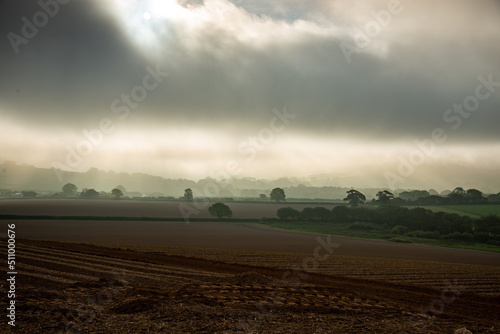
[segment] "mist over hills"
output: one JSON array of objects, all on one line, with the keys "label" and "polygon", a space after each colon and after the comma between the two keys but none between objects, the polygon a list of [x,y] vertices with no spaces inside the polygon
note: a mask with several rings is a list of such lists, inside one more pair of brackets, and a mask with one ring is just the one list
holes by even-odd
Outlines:
[{"label": "mist over hills", "polygon": [[[52,194],[61,191],[62,186],[67,183],[74,183],[80,192],[83,188],[92,188],[98,191],[109,191],[119,185],[123,186],[127,191],[127,195],[131,197],[151,196],[150,197],[168,196],[177,198],[182,196],[186,188],[192,188],[195,197],[235,197],[258,198],[260,194],[269,195],[272,188],[279,187],[284,189],[288,198],[321,199],[344,199],[346,191],[354,187],[343,185],[347,180],[325,175],[318,175],[307,179],[285,177],[273,180],[266,180],[247,177],[218,180],[211,178],[206,178],[196,181],[182,178],[174,179],[151,175],[143,173],[120,173],[92,168],[85,172],[77,172],[56,170],[52,168],[41,168],[25,164],[17,164],[10,160],[0,165],[0,189],[6,189],[14,191],[27,191],[31,190],[40,193]],[[374,198],[376,193],[383,188],[355,187],[369,198]],[[409,189],[396,189],[396,194]]]}]

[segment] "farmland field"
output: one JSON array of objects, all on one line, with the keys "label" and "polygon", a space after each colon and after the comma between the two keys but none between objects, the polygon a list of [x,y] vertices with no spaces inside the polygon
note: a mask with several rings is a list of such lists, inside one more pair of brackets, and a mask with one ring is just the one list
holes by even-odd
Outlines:
[{"label": "farmland field", "polygon": [[[423,327],[426,333],[451,333],[464,326],[476,333],[495,333],[500,324],[499,294],[500,268],[495,266],[465,265],[422,261],[379,259],[333,255],[316,270],[306,268],[304,264],[311,254],[174,247],[126,246],[103,247],[55,242],[20,240],[18,244],[18,285],[23,287],[18,294],[18,326],[13,329],[5,325],[6,333],[232,333],[304,333],[314,329],[314,333],[420,333]],[[440,302],[443,310],[432,311]]]},{"label": "farmland field", "polygon": [[[4,200],[0,201],[0,213],[4,214],[27,215],[86,216],[110,216],[133,217],[149,217],[182,218],[182,209],[191,213],[190,218],[210,218],[208,211],[209,203],[201,203],[199,208],[191,203],[159,201],[121,200],[108,200],[56,199],[52,200],[40,199],[28,199],[24,200]],[[230,205],[234,218],[246,218],[259,219],[263,217],[275,217],[278,209],[284,206],[290,206],[298,210],[300,210],[311,205],[285,203],[279,204],[271,202],[267,203],[227,203]],[[322,205],[330,209],[337,205],[336,204]]]},{"label": "farmland field", "polygon": [[418,237],[402,236],[392,233],[391,229],[379,224],[365,224],[371,227],[369,230],[358,230],[354,231],[351,229],[352,223],[343,223],[317,222],[286,222],[279,221],[275,222],[267,222],[262,225],[296,231],[317,233],[368,239],[379,240],[437,246],[479,250],[500,253],[500,246],[489,244],[456,240],[442,239],[433,239]]},{"label": "farmland field", "polygon": [[[18,286],[18,324],[15,329],[2,323],[6,333],[333,333],[453,333],[457,328],[466,327],[474,333],[497,333],[500,326],[500,254],[496,253],[343,237],[283,230],[257,224],[228,222],[187,222],[136,221],[28,220],[2,220],[2,230],[7,231],[6,223],[16,223]],[[69,208],[56,201],[1,201],[0,213],[42,215],[123,216],[133,214],[137,217],[176,214],[177,205],[164,207],[164,203],[124,201],[69,201]],[[246,218],[259,215],[256,211],[267,204],[242,204],[241,217]],[[4,238],[0,243],[6,249]]]}]

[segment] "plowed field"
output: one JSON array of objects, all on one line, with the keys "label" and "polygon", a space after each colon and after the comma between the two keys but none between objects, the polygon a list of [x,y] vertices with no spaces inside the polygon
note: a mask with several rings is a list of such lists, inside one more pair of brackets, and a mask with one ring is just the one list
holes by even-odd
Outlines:
[{"label": "plowed field", "polygon": [[[393,262],[379,259],[368,262],[364,259],[333,255],[315,271],[306,271],[300,261],[308,254],[240,251],[213,249],[201,253],[199,249],[185,248],[156,248],[138,247],[134,249],[100,247],[92,245],[26,240],[18,240],[18,316],[16,329],[3,324],[7,332],[26,333],[234,333],[238,332],[271,333],[453,333],[455,329],[465,326],[475,333],[497,333],[500,326],[500,297],[498,293],[498,267],[462,265],[415,261]],[[295,267],[295,274],[289,269]]]},{"label": "plowed field", "polygon": [[[443,248],[286,231],[248,223],[135,221],[3,220],[0,234],[4,237],[0,243],[7,259],[6,223],[16,223],[16,328],[7,324],[7,280],[1,280],[3,319],[0,331],[8,333],[307,333],[451,333],[464,326],[474,333],[500,333],[500,254],[459,249]],[[0,213],[31,215],[79,215],[94,216],[179,217],[176,203],[120,201],[38,200],[0,201]],[[242,204],[236,207],[241,218],[268,216],[267,211],[276,212],[272,204]]]}]

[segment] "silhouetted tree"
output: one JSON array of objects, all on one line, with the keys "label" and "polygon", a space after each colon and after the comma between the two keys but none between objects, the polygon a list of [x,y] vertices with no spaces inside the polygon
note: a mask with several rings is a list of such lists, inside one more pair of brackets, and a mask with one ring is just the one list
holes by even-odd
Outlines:
[{"label": "silhouetted tree", "polygon": [[62,188],[62,191],[64,195],[72,195],[76,193],[77,192],[77,188],[74,184],[70,183],[66,183]]},{"label": "silhouetted tree", "polygon": [[226,205],[222,203],[218,202],[220,203],[215,203],[208,208],[210,215],[215,216],[220,219],[220,218],[225,217],[230,217],[232,216],[232,212],[230,208]]},{"label": "silhouetted tree", "polygon": [[446,204],[446,202],[450,199],[436,195],[430,195],[430,196],[423,198],[419,198],[416,202],[416,204],[423,205],[441,205]]},{"label": "silhouetted tree", "polygon": [[386,204],[387,203],[392,199],[394,198],[394,195],[390,192],[387,190],[382,190],[384,191],[380,191],[376,194],[377,198],[377,201],[382,204]]},{"label": "silhouetted tree", "polygon": [[315,214],[315,219],[321,221],[327,221],[331,219],[332,215],[331,211],[323,207],[316,207],[313,209]]},{"label": "silhouetted tree", "polygon": [[37,193],[33,191],[23,191],[21,192],[23,195],[23,197],[36,197],[37,195]]},{"label": "silhouetted tree", "polygon": [[466,194],[465,190],[461,187],[456,187],[448,196],[453,203],[459,204],[464,202]]},{"label": "silhouetted tree", "polygon": [[80,196],[83,197],[95,197],[99,196],[99,193],[94,189],[88,189],[84,188]]},{"label": "silhouetted tree", "polygon": [[122,192],[124,195],[127,191],[125,187],[121,185],[116,185],[118,186],[114,187],[122,191]]},{"label": "silhouetted tree", "polygon": [[479,203],[483,202],[485,198],[484,197],[482,192],[476,189],[468,189],[465,195],[467,202],[474,203]]},{"label": "silhouetted tree", "polygon": [[315,213],[314,209],[310,207],[305,207],[301,212],[301,217],[306,220],[311,221],[315,220]]},{"label": "silhouetted tree", "polygon": [[399,195],[399,197],[405,200],[415,201],[419,199],[420,198],[424,198],[429,196],[430,194],[428,191],[424,190],[412,190],[414,191],[409,191],[401,192]]},{"label": "silhouetted tree", "polygon": [[366,197],[360,192],[356,190],[352,189],[352,190],[347,191],[348,196],[342,200],[344,201],[348,201],[351,205],[352,207],[356,207],[362,204],[366,201]]},{"label": "silhouetted tree", "polygon": [[188,189],[185,189],[183,198],[185,199],[183,200],[189,201],[193,201],[193,193],[191,189],[190,188],[186,188]]},{"label": "silhouetted tree", "polygon": [[481,217],[476,220],[474,228],[476,233],[477,232],[482,232],[487,233],[496,237],[500,237],[500,217],[496,215],[489,215],[487,216]]},{"label": "silhouetted tree", "polygon": [[118,199],[123,196],[123,192],[119,189],[118,188],[114,188],[113,190],[112,188],[111,194],[117,199]]},{"label": "silhouetted tree", "polygon": [[267,195],[265,194],[259,194],[259,198],[262,200],[266,200],[267,199]]},{"label": "silhouetted tree", "polygon": [[300,216],[300,212],[297,210],[290,207],[285,207],[283,208],[279,208],[277,211],[277,215],[279,219],[284,220],[297,220]]},{"label": "silhouetted tree", "polygon": [[392,199],[391,204],[400,206],[401,205],[406,205],[407,203],[407,201],[399,197],[394,197],[396,198]]},{"label": "silhouetted tree", "polygon": [[309,207],[305,207],[301,212],[301,217],[306,220],[311,221],[327,221],[332,219],[332,212],[329,210],[323,207],[317,207],[313,208]]},{"label": "silhouetted tree", "polygon": [[271,191],[270,196],[271,200],[273,200],[277,202],[285,201],[285,193],[283,189],[279,188],[275,188]]},{"label": "silhouetted tree", "polygon": [[496,194],[491,194],[487,196],[487,200],[491,202],[495,202],[500,201],[500,193]]}]

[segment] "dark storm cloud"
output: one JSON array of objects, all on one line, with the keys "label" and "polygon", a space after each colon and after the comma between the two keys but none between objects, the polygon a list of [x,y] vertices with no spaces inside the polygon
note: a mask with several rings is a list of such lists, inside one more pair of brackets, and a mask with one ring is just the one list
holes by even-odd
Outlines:
[{"label": "dark storm cloud", "polygon": [[[110,113],[110,103],[142,82],[147,66],[161,65],[171,76],[142,103],[137,111],[139,128],[155,123],[209,126],[224,124],[229,128],[253,126],[257,128],[268,122],[271,109],[286,107],[297,115],[294,130],[317,135],[349,135],[387,140],[428,136],[435,127],[451,127],[442,119],[445,111],[475,92],[479,76],[493,75],[494,81],[500,81],[499,13],[489,1],[470,3],[459,1],[438,6],[425,2],[406,9],[364,50],[347,62],[339,46],[342,41],[353,44],[348,23],[351,18],[357,27],[372,19],[368,12],[350,13],[350,7],[339,2],[314,1],[307,8],[302,1],[279,1],[270,5],[262,1],[245,1],[239,5],[247,11],[228,10],[227,22],[209,20],[194,32],[182,24],[166,23],[160,27],[166,29],[169,37],[160,38],[161,57],[148,57],[148,50],[140,49],[109,14],[102,11],[100,5],[75,0],[60,8],[60,12],[26,45],[21,45],[19,54],[15,54],[6,36],[8,32],[20,33],[23,15],[29,18],[40,8],[35,2],[4,1],[0,4],[2,47],[1,57],[0,108],[2,113],[20,122],[65,126],[78,129],[90,122],[96,122]],[[460,131],[452,132],[457,140],[498,140],[500,89],[488,99],[482,101],[479,110],[463,121]],[[254,39],[239,38],[236,34],[239,20],[248,18],[248,29],[261,37]],[[375,8],[384,10],[388,3],[380,1]],[[198,9],[215,1],[203,4],[191,2]],[[469,11],[480,16],[463,17]]]},{"label": "dark storm cloud", "polygon": [[15,118],[27,123],[65,125],[83,121],[108,108],[111,94],[122,92],[137,75],[143,75],[144,68],[140,63],[140,58],[115,26],[87,1],[72,1],[65,5],[60,5],[58,12],[46,25],[38,29],[38,33],[27,42],[13,46],[7,36],[9,32],[23,37],[22,30],[24,24],[22,17],[33,23],[33,15],[43,10],[36,1],[4,1],[0,8],[0,15],[2,43],[0,56],[2,71],[2,78],[0,82],[0,107],[4,112],[15,114]]}]

